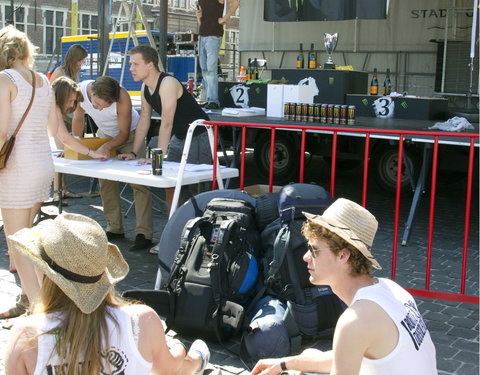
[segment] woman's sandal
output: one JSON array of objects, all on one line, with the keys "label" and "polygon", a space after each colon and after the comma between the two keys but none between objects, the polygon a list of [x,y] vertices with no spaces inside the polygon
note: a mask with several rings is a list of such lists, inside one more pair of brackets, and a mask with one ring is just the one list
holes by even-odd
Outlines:
[{"label": "woman's sandal", "polygon": [[28,299],[26,295],[22,294],[14,306],[7,310],[1,313],[0,314],[0,319],[9,319],[14,318],[20,316],[24,314],[28,311],[29,305]]}]

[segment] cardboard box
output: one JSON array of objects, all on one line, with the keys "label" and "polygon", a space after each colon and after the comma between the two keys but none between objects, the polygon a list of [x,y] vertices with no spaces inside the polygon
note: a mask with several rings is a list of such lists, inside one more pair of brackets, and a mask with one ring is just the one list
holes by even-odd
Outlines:
[{"label": "cardboard box", "polygon": [[267,89],[267,107],[266,116],[269,117],[284,118],[284,99],[283,101],[284,93],[284,85],[280,84],[268,84]]},{"label": "cardboard box", "polygon": [[[93,150],[97,150],[100,146],[109,141],[111,138],[86,137],[77,139],[84,145]],[[77,160],[88,160],[92,159],[91,157],[81,154],[71,149],[65,145],[64,152],[64,158],[68,159]],[[110,157],[115,157],[117,153],[113,148],[110,153]]]},{"label": "cardboard box", "polygon": [[[305,103],[312,104],[314,97],[314,87],[307,85],[284,85],[283,102],[288,102],[295,103]],[[284,106],[282,102],[282,107]]]},{"label": "cardboard box", "polygon": [[[245,191],[250,195],[253,197],[257,197],[261,195],[269,192],[269,186],[267,185],[258,184],[256,185],[252,185],[244,187],[244,191]],[[272,188],[272,192],[276,193],[280,191],[282,187],[282,186],[273,185]]]}]

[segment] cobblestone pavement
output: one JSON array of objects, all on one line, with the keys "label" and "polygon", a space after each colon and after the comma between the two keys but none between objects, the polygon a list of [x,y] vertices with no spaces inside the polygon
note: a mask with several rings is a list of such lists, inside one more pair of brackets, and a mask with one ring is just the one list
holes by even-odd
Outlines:
[{"label": "cobblestone pavement", "polygon": [[[479,375],[479,305],[424,298],[416,298],[436,346],[439,374],[466,375]],[[446,176],[448,183],[439,184],[438,199],[435,214],[435,232],[433,239],[435,246],[432,261],[431,290],[457,292],[460,278],[464,208],[463,180]],[[428,198],[424,197],[420,205],[408,246],[398,246],[397,280],[402,286],[423,288],[428,234],[427,226],[429,210]],[[367,207],[379,218],[380,226],[374,246],[374,252],[384,270],[375,274],[378,276],[388,276],[391,269],[391,251],[393,240],[393,218],[394,198],[380,191],[372,182],[370,186]],[[126,239],[116,242],[130,266],[130,274],[117,286],[121,290],[140,288],[153,288],[157,266],[156,257],[146,251],[133,253],[127,250],[133,242],[134,214],[133,209],[125,219]],[[479,285],[478,206],[478,185],[473,192],[474,197],[467,275],[467,294],[478,295]],[[231,340],[228,344],[228,350],[216,343],[209,343],[212,353],[210,370],[233,374],[248,374],[247,370],[240,360],[229,351],[238,352],[238,340]],[[0,310],[13,303],[18,292],[17,277],[8,271],[8,258],[4,255],[6,246],[3,230],[0,237]],[[68,212],[86,214],[105,226],[100,197],[86,197],[79,199],[70,199],[64,210]],[[336,196],[343,196],[360,201],[359,184],[355,186],[351,182],[357,172],[352,172],[338,176]],[[155,205],[161,212],[154,212],[155,228],[154,240],[158,240],[166,221],[163,204],[155,200]],[[3,364],[3,351],[9,331],[0,329],[0,375],[4,375]],[[307,173],[306,182],[315,181],[328,187],[328,173],[319,174],[315,171],[315,175]],[[400,222],[403,228],[410,198],[403,196]],[[87,178],[71,187],[76,192],[88,191],[89,183]],[[323,349],[330,348],[330,341],[323,341],[316,345]],[[56,213],[56,208],[48,206],[45,210]],[[124,213],[128,208],[128,202],[122,202]],[[251,183],[259,182],[252,179]]]}]

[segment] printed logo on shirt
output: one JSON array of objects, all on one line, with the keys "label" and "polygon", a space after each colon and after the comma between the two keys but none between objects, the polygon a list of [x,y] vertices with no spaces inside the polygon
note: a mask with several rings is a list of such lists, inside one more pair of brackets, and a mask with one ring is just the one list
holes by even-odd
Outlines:
[{"label": "printed logo on shirt", "polygon": [[407,311],[406,317],[401,321],[402,326],[406,329],[410,336],[414,345],[415,349],[418,351],[423,341],[427,331],[427,328],[423,318],[417,308],[416,304],[412,301],[407,301],[404,305]]},{"label": "printed logo on shirt", "polygon": [[[102,356],[101,366],[102,366],[100,373],[102,375],[124,375],[128,363],[128,359],[124,352],[117,348],[113,347],[105,353],[106,352],[102,352],[101,356]],[[60,375],[65,374],[68,364],[56,365],[50,365],[50,364],[46,366],[46,371],[47,375]],[[83,362],[79,362],[78,366],[79,372],[83,366]]]}]

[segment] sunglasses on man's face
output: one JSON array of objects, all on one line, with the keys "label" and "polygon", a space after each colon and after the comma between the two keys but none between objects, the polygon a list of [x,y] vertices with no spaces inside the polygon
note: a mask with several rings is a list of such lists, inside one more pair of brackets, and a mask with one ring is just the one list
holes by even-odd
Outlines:
[{"label": "sunglasses on man's face", "polygon": [[320,251],[320,249],[314,249],[312,245],[308,244],[307,247],[309,252],[311,256],[311,257],[315,259],[316,257],[316,253]]}]

